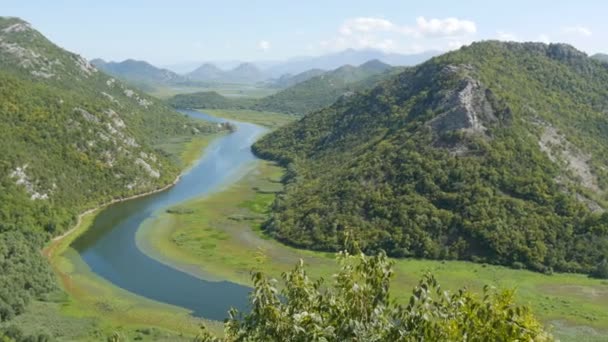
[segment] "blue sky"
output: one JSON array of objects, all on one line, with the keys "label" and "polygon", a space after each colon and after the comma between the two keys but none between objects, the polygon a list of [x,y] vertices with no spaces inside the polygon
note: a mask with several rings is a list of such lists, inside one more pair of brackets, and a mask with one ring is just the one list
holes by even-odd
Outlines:
[{"label": "blue sky", "polygon": [[557,42],[567,42],[588,53],[608,52],[608,39],[607,1],[482,1],[411,1],[401,0],[345,1],[317,0],[295,1],[212,1],[174,0],[170,1],[110,0],[86,1],[52,0],[2,0],[1,15],[18,16],[28,21],[49,38],[63,47],[89,58],[99,57],[110,60],[130,58],[142,59],[161,65],[191,61],[216,60],[273,60],[305,55],[317,55],[349,48],[375,48],[393,52],[414,53],[429,50],[449,50],[477,40],[488,39]]}]

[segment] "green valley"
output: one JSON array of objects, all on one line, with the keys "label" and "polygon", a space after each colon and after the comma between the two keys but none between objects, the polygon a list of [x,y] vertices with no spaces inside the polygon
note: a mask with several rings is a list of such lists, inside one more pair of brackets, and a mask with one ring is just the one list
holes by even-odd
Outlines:
[{"label": "green valley", "polygon": [[606,341],[608,336],[608,62],[604,41],[606,4],[545,4],[521,1],[483,6],[433,2],[305,2],[292,4],[247,2],[97,2],[93,4],[24,1],[5,3],[0,21],[0,342],[105,341],[283,342],[554,341]]}]

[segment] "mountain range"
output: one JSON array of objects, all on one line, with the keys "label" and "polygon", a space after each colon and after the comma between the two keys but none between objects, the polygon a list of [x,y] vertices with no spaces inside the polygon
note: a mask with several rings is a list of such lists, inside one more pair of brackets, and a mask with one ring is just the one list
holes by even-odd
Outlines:
[{"label": "mountain range", "polygon": [[213,83],[234,83],[249,84],[261,82],[268,78],[267,74],[252,63],[243,63],[230,70],[224,71],[212,64],[206,63],[200,67],[191,72],[186,75],[191,80]]},{"label": "mountain range", "polygon": [[128,59],[122,62],[107,62],[101,59],[95,59],[90,61],[92,65],[110,75],[127,80],[132,83],[145,85],[154,84],[172,85],[186,82],[188,79],[169,70],[158,68],[144,61],[139,61],[131,59]]},{"label": "mountain range", "polygon": [[343,249],[347,239],[354,240],[369,254],[383,249],[393,256],[472,260],[548,272],[554,271],[592,273],[608,256],[608,121],[608,66],[565,44],[513,43],[490,41],[475,44],[440,56],[381,81],[369,90],[342,98],[333,104],[265,136],[254,145],[254,151],[261,157],[277,161],[286,167],[285,190],[275,201],[271,217],[264,227],[268,234],[290,245],[319,250],[337,251]]},{"label": "mountain range", "polygon": [[[347,96],[357,91],[361,91],[369,88],[384,78],[389,77],[403,68],[393,67],[377,60],[372,60],[357,66],[346,65],[331,71],[323,72],[315,76],[316,72],[308,72],[294,76],[294,84],[272,95],[257,99],[227,98],[215,92],[202,92],[176,95],[168,100],[169,104],[176,108],[236,109],[250,109],[301,115],[330,105],[342,96]],[[283,82],[288,83],[290,78],[285,78]]]},{"label": "mountain range", "polygon": [[[411,55],[404,55],[392,53],[387,53],[377,50],[356,50],[350,49],[341,52],[314,57],[300,57],[278,62],[268,62],[240,63],[228,69],[219,68],[216,64],[207,62],[200,65],[190,72],[179,74],[173,71],[154,66],[144,61],[137,61],[129,59],[121,62],[107,62],[101,59],[95,59],[91,61],[98,68],[112,75],[134,84],[147,86],[154,85],[183,85],[219,83],[253,84],[263,82],[274,87],[285,88],[319,75],[325,71],[330,71],[345,65],[360,65],[371,60],[377,60],[393,66],[410,66],[418,64],[438,54],[438,52],[429,52]],[[181,67],[176,70],[185,71]]]}]

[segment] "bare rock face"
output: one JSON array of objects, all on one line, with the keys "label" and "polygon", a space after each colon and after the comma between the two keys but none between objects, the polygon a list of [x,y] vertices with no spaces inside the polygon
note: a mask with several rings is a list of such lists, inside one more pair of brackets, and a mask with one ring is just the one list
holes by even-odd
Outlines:
[{"label": "bare rock face", "polygon": [[[480,82],[469,76],[465,76],[460,82],[455,90],[446,94],[439,104],[438,109],[440,114],[428,122],[435,132],[442,133],[449,131],[463,131],[471,133],[483,133],[487,130],[487,125],[498,122],[491,103],[488,98],[489,92]],[[448,66],[444,72],[449,73],[456,73],[461,72],[468,67],[462,67]]]}]

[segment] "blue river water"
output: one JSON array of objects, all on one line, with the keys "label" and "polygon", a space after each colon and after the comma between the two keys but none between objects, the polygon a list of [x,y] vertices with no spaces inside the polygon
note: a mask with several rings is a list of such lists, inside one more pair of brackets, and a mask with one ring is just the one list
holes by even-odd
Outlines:
[{"label": "blue river water", "polygon": [[[165,191],[123,202],[117,203],[106,208],[98,214],[92,226],[72,243],[72,247],[77,250],[82,258],[93,272],[117,286],[140,296],[192,310],[194,316],[215,320],[223,320],[231,307],[243,310],[247,308],[248,296],[251,289],[241,285],[225,281],[208,281],[168,266],[144,254],[136,245],[136,234],[143,221],[153,216],[155,212],[193,198],[210,193],[233,180],[246,165],[257,160],[249,148],[267,129],[251,123],[233,122],[237,127],[237,131],[214,140],[206,149],[197,164],[185,173],[176,185]],[[220,119],[195,111],[181,111],[185,114],[213,122],[224,122],[229,120]]]}]

